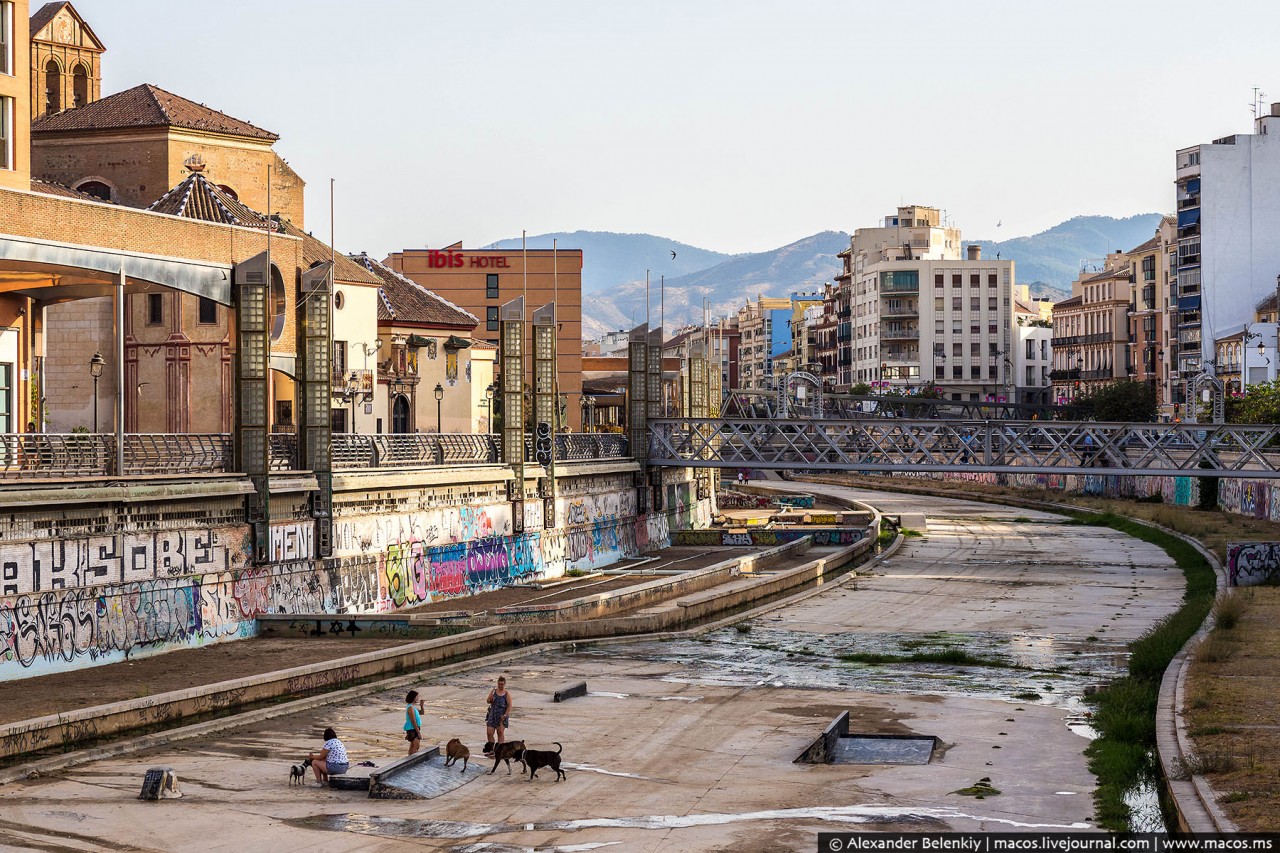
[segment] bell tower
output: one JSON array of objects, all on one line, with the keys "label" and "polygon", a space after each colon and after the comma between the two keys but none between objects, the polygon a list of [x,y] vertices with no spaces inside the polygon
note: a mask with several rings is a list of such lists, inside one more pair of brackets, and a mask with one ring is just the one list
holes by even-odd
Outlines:
[{"label": "bell tower", "polygon": [[106,48],[69,2],[49,2],[30,17],[31,69],[31,119],[86,105],[101,97],[101,56]]}]

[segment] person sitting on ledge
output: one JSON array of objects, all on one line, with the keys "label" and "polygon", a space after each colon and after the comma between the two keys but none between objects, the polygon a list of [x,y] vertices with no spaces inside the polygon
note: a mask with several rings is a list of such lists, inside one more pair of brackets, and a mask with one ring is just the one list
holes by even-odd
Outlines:
[{"label": "person sitting on ledge", "polygon": [[310,753],[307,758],[314,772],[316,780],[321,785],[325,785],[331,775],[340,775],[346,773],[349,768],[349,759],[343,743],[337,738],[336,731],[331,727],[325,729],[323,736],[325,740],[322,749],[319,754]]}]

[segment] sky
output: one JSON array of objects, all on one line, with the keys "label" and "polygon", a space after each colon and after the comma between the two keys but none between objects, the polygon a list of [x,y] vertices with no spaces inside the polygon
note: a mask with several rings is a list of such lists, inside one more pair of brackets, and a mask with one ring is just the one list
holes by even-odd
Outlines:
[{"label": "sky", "polygon": [[647,0],[641,4],[601,0],[363,0],[219,0],[74,0],[105,45],[103,94],[149,82],[280,134],[277,150],[307,180],[307,228],[328,237],[330,178],[335,182],[337,246],[380,256],[405,247],[478,246],[527,233],[584,230],[652,233],[722,252],[766,251],[820,231],[874,226],[901,203],[939,206],[969,239],[1003,239],[1035,233],[1075,215],[1172,212],[1175,150],[1251,129],[1253,86],[1280,95],[1274,40],[1280,9],[1274,0],[1223,0],[1213,4],[1152,0],[964,0],[873,3],[862,0]]}]

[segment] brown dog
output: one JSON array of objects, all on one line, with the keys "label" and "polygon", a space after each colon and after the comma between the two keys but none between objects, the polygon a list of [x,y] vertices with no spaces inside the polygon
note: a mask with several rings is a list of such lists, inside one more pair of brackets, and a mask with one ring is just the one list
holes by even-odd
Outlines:
[{"label": "brown dog", "polygon": [[535,777],[537,770],[543,767],[550,767],[556,774],[557,783],[562,778],[568,779],[561,767],[561,755],[563,748],[559,742],[553,742],[559,749],[554,752],[547,750],[523,750],[520,757],[529,771],[531,783]]},{"label": "brown dog", "polygon": [[522,764],[522,775],[528,767],[522,758],[525,747],[523,740],[498,743],[495,742],[493,752],[494,766],[489,775],[495,772],[500,763],[505,761],[507,766],[509,775],[511,775],[511,761],[516,760]]},{"label": "brown dog", "polygon": [[446,743],[446,759],[444,766],[448,767],[454,765],[460,758],[463,764],[461,771],[465,772],[470,755],[469,749],[461,743],[458,738],[453,738]]}]

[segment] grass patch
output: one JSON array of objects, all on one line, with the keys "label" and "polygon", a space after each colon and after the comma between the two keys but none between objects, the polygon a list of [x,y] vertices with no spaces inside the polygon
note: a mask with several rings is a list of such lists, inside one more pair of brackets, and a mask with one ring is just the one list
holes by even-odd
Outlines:
[{"label": "grass patch", "polygon": [[900,531],[905,538],[921,538],[924,534],[917,530],[905,528]]},{"label": "grass patch", "polygon": [[575,569],[570,569],[565,572],[565,576],[575,578],[584,576],[589,573],[586,570],[574,568]]},{"label": "grass patch", "polygon": [[929,663],[1007,668],[1022,668],[1016,665],[1000,659],[980,657],[958,648],[916,652],[909,654],[859,653],[847,653],[839,655],[839,659],[845,662],[867,664],[912,663]]},{"label": "grass patch", "polygon": [[1000,795],[1002,792],[993,786],[989,777],[984,777],[972,785],[953,792],[953,793],[965,796],[972,796],[978,799],[983,799],[987,797]]},{"label": "grass patch", "polygon": [[733,626],[736,631],[741,634],[749,633],[752,629],[752,624],[745,622],[740,622]]},{"label": "grass patch", "polygon": [[1161,547],[1184,572],[1186,588],[1181,609],[1163,619],[1130,646],[1129,673],[1092,696],[1096,706],[1093,722],[1100,735],[1086,750],[1090,769],[1099,780],[1095,800],[1098,823],[1109,831],[1129,830],[1130,812],[1124,801],[1125,792],[1146,780],[1157,779],[1160,772],[1155,758],[1155,716],[1160,680],[1170,661],[1200,626],[1210,611],[1217,583],[1212,569],[1195,547],[1171,535],[1111,513],[1095,514],[1079,513],[1073,523],[1110,528]]},{"label": "grass patch", "polygon": [[1016,523],[1031,523],[1032,521],[1031,517],[1021,516],[1017,516],[1012,520]]},{"label": "grass patch", "polygon": [[1042,698],[1041,694],[1031,691],[1025,691],[1012,694],[1012,698],[1024,701],[1037,701]]},{"label": "grass patch", "polygon": [[1233,592],[1220,598],[1213,607],[1213,612],[1215,623],[1215,629],[1230,630],[1234,628],[1243,616],[1248,606],[1248,602],[1245,596],[1239,592]]}]

